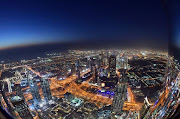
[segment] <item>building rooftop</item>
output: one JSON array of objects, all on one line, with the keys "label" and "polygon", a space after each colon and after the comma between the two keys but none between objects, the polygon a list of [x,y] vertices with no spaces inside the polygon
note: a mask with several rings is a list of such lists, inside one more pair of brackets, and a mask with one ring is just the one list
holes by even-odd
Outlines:
[{"label": "building rooftop", "polygon": [[18,96],[15,96],[11,98],[11,102],[14,103],[21,101],[22,101],[22,98]]}]

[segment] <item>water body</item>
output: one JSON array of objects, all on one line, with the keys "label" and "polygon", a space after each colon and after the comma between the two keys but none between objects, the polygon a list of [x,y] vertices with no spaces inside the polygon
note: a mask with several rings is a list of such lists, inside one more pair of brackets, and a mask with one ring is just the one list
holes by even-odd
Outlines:
[{"label": "water body", "polygon": [[26,60],[33,59],[39,57],[47,57],[46,53],[56,53],[63,52],[67,51],[67,47],[63,46],[64,45],[54,44],[47,44],[45,45],[41,45],[31,46],[15,48],[3,50],[0,50],[0,61],[4,61],[4,63],[16,62],[22,60]]}]

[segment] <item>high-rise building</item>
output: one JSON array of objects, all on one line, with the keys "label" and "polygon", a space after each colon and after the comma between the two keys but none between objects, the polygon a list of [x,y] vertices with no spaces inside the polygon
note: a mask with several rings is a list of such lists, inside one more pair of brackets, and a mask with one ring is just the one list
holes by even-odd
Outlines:
[{"label": "high-rise building", "polygon": [[105,65],[104,62],[104,56],[103,52],[101,52],[100,57],[100,66],[104,66]]},{"label": "high-rise building", "polygon": [[80,70],[80,62],[79,59],[76,63],[77,70]]},{"label": "high-rise building", "polygon": [[25,99],[23,93],[22,93],[20,84],[15,84],[14,87],[15,93],[16,91],[16,96],[18,96],[22,98],[24,101]]},{"label": "high-rise building", "polygon": [[90,66],[90,62],[89,58],[87,58],[86,63],[86,68],[89,68]]},{"label": "high-rise building", "polygon": [[22,69],[24,74],[24,78],[25,76],[27,79],[28,74],[27,72],[27,68],[26,67],[22,67],[24,68]]},{"label": "high-rise building", "polygon": [[20,72],[17,70],[15,73],[15,82],[21,81],[23,78]]},{"label": "high-rise building", "polygon": [[39,90],[37,84],[37,82],[35,81],[32,80],[34,79],[29,79],[29,84],[31,93],[36,104],[37,103],[41,101],[41,98],[39,93]]},{"label": "high-rise building", "polygon": [[72,63],[71,70],[71,74],[74,75],[76,74],[76,68],[75,63]]},{"label": "high-rise building", "polygon": [[144,104],[141,109],[139,115],[140,119],[143,119],[146,114],[152,105],[153,104],[149,104],[151,103],[149,102],[147,97],[145,97],[144,100]]},{"label": "high-rise building", "polygon": [[120,68],[127,69],[128,67],[128,58],[126,57],[120,57],[119,59],[120,61],[119,62]]},{"label": "high-rise building", "polygon": [[96,83],[97,81],[97,74],[98,76],[97,72],[98,74],[96,66],[93,66],[93,83]]},{"label": "high-rise building", "polygon": [[46,101],[53,99],[52,98],[51,91],[49,86],[49,82],[47,78],[43,77],[42,76],[41,85],[43,93],[43,95]]},{"label": "high-rise building", "polygon": [[22,98],[18,96],[15,96],[11,98],[11,101],[13,105],[14,106],[16,111],[18,112],[19,116],[23,119],[33,119],[33,118],[29,110],[27,105]]},{"label": "high-rise building", "polygon": [[78,79],[79,80],[81,80],[80,70],[77,71]]},{"label": "high-rise building", "polygon": [[111,55],[109,59],[109,69],[108,76],[112,78],[116,76],[116,56],[115,55]]},{"label": "high-rise building", "polygon": [[95,62],[93,58],[91,58],[90,65],[91,72],[93,72],[93,67],[95,64]]},{"label": "high-rise building", "polygon": [[98,75],[97,79],[97,83],[100,87],[101,81],[100,79]]},{"label": "high-rise building", "polygon": [[122,73],[121,79],[120,77],[116,86],[115,93],[114,91],[114,96],[113,100],[111,114],[112,112],[112,119],[113,119],[115,115],[121,115],[122,113],[123,106],[127,96],[127,80],[126,75],[124,70]]},{"label": "high-rise building", "polygon": [[76,81],[74,82],[79,83],[80,83],[81,85],[82,81],[80,73],[80,70],[77,70],[77,74],[78,76]]},{"label": "high-rise building", "polygon": [[11,106],[5,93],[4,87],[4,83],[2,82],[0,82],[0,93],[1,93],[4,100],[8,108],[8,110],[13,116],[13,108]]}]

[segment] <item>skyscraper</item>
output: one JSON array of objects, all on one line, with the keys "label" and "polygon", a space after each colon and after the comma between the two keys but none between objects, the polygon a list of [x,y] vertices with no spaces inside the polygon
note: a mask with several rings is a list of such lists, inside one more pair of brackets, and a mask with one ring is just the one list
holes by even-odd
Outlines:
[{"label": "skyscraper", "polygon": [[37,83],[36,81],[33,81],[33,79],[29,79],[29,82],[30,90],[32,94],[33,98],[36,104],[37,103],[41,101],[41,99],[38,88]]},{"label": "skyscraper", "polygon": [[127,79],[125,73],[125,69],[122,73],[122,75],[120,79],[119,77],[118,83],[117,83],[115,91],[113,100],[111,114],[112,112],[112,119],[113,119],[115,115],[121,115],[122,113],[123,106],[127,96]]},{"label": "skyscraper", "polygon": [[150,104],[146,96],[144,99],[144,104],[141,109],[139,115],[140,113],[140,119],[141,119],[145,116],[149,109],[152,104]]},{"label": "skyscraper", "polygon": [[119,61],[120,65],[119,63],[120,67],[121,68],[127,69],[128,67],[128,58],[126,57],[120,57],[120,63]]},{"label": "skyscraper", "polygon": [[81,80],[80,70],[77,70],[78,80]]},{"label": "skyscraper", "polygon": [[75,63],[72,63],[71,68],[71,75],[75,75],[76,73],[76,68]]},{"label": "skyscraper", "polygon": [[104,56],[103,52],[101,52],[100,57],[100,66],[104,66]]},{"label": "skyscraper", "polygon": [[97,85],[99,85],[100,87],[101,81],[99,77],[98,75],[97,80]]},{"label": "skyscraper", "polygon": [[25,99],[23,93],[22,93],[20,84],[15,84],[14,87],[15,93],[16,91],[16,96],[18,96],[22,98],[24,101]]},{"label": "skyscraper", "polygon": [[97,81],[97,70],[96,66],[93,66],[93,83],[96,83]]},{"label": "skyscraper", "polygon": [[80,70],[77,70],[76,74],[77,73],[76,75],[78,76],[75,82],[81,84],[82,82],[82,80]]},{"label": "skyscraper", "polygon": [[90,64],[90,60],[91,59],[87,58],[86,63],[86,68],[89,68]]},{"label": "skyscraper", "polygon": [[13,105],[14,106],[16,111],[18,112],[19,116],[23,119],[33,119],[33,118],[29,110],[27,105],[22,98],[18,96],[15,96],[11,98],[11,101]]},{"label": "skyscraper", "polygon": [[80,62],[79,59],[76,63],[77,70],[80,70]]},{"label": "skyscraper", "polygon": [[6,95],[5,95],[4,82],[0,82],[0,93],[1,93],[4,100],[8,108],[8,110],[13,116],[13,110],[10,104]]},{"label": "skyscraper", "polygon": [[43,95],[46,101],[53,99],[52,98],[51,91],[49,86],[49,82],[47,78],[43,77],[42,76],[41,85],[43,93]]},{"label": "skyscraper", "polygon": [[90,64],[91,72],[93,72],[93,67],[95,64],[95,62],[93,58],[91,58]]},{"label": "skyscraper", "polygon": [[109,58],[109,67],[108,76],[112,78],[116,76],[116,56],[115,55],[111,55]]}]

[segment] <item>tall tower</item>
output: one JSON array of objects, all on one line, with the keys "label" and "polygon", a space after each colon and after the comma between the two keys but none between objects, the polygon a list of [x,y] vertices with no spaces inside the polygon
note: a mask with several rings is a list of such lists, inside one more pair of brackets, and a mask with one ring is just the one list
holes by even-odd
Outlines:
[{"label": "tall tower", "polygon": [[80,70],[77,70],[78,80],[80,80],[81,79]]},{"label": "tall tower", "polygon": [[98,75],[97,80],[97,85],[99,85],[100,87],[101,81],[99,77]]},{"label": "tall tower", "polygon": [[116,56],[115,55],[111,55],[109,58],[109,69],[108,76],[112,78],[116,76]]},{"label": "tall tower", "polygon": [[20,84],[15,84],[14,87],[15,93],[16,91],[16,96],[17,96],[21,97],[25,102],[25,99],[23,93],[22,93]]},{"label": "tall tower", "polygon": [[21,81],[23,78],[20,72],[17,70],[15,73],[15,78],[16,76],[15,81],[16,82]]},{"label": "tall tower", "polygon": [[101,52],[100,57],[100,66],[104,66],[104,56],[103,52]]},{"label": "tall tower", "polygon": [[67,77],[68,75],[68,69],[65,64],[64,66],[63,64],[63,73],[64,77]]},{"label": "tall tower", "polygon": [[77,69],[78,70],[80,70],[80,63],[79,59],[76,63]]},{"label": "tall tower", "polygon": [[90,60],[91,59],[87,58],[86,63],[86,68],[89,68],[90,64]]},{"label": "tall tower", "polygon": [[36,104],[37,103],[41,101],[41,99],[38,88],[37,83],[38,82],[31,80],[33,79],[29,79],[29,82],[30,90],[32,94],[33,98]]},{"label": "tall tower", "polygon": [[42,76],[41,85],[43,93],[43,95],[46,101],[53,99],[52,98],[51,91],[49,86],[49,82],[47,78],[43,77]]},{"label": "tall tower", "polygon": [[26,67],[22,67],[24,68],[22,69],[24,73],[24,76],[27,77],[28,76],[27,69]]},{"label": "tall tower", "polygon": [[153,104],[150,104],[147,97],[145,97],[144,100],[144,104],[141,109],[140,112],[140,119],[143,119],[146,114],[152,105]]},{"label": "tall tower", "polygon": [[76,74],[76,68],[75,63],[72,63],[71,68],[71,74],[74,75]]},{"label": "tall tower", "polygon": [[10,104],[8,100],[8,98],[5,93],[4,84],[5,83],[0,81],[0,93],[1,93],[4,100],[8,108],[8,110],[13,116],[13,109]]},{"label": "tall tower", "polygon": [[11,101],[13,105],[14,106],[16,111],[18,112],[20,117],[23,119],[33,119],[33,118],[29,110],[27,105],[24,101],[23,99],[18,96],[15,96],[11,98]]},{"label": "tall tower", "polygon": [[97,81],[97,70],[96,66],[93,66],[93,83],[96,83]]},{"label": "tall tower", "polygon": [[121,57],[120,60],[120,67],[126,69],[128,68],[128,58],[126,57]]},{"label": "tall tower", "polygon": [[95,59],[91,58],[90,65],[91,72],[93,72],[93,66],[95,65],[94,60]]},{"label": "tall tower", "polygon": [[121,115],[122,113],[123,106],[127,96],[127,79],[125,73],[125,69],[122,73],[121,78],[119,78],[119,80],[116,86],[116,90],[115,91],[113,100],[111,114],[112,112],[112,119],[113,119],[115,115]]}]

